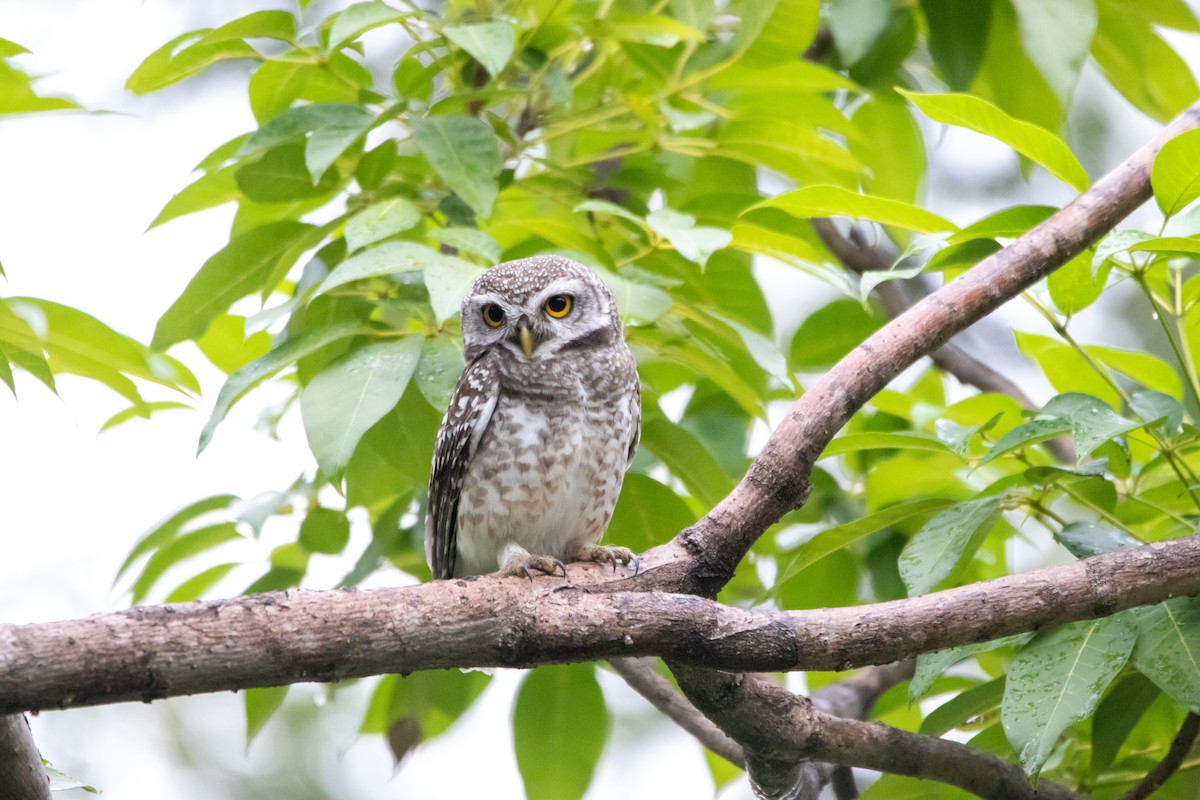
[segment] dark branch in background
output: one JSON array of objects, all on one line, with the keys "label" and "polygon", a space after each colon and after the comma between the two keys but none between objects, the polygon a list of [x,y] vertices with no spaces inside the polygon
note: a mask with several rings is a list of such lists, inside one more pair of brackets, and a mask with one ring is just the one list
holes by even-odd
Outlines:
[{"label": "dark branch in background", "polygon": [[[973,386],[983,392],[1001,394],[1014,398],[1024,409],[1033,410],[1039,408],[1017,384],[973,356],[963,346],[952,341],[930,354],[931,360],[940,368],[964,385]],[[831,219],[812,219],[811,224],[825,246],[849,269],[858,274],[873,271],[888,271],[893,263],[880,249],[864,240],[857,228],[851,228],[849,235],[844,235]],[[901,280],[878,283],[874,291],[888,317],[895,318],[909,309],[915,302]],[[1075,450],[1068,439],[1060,437],[1046,441],[1045,446],[1060,462],[1073,464],[1076,460]]]},{"label": "dark branch in background", "polygon": [[1200,732],[1200,716],[1193,712],[1189,712],[1180,728],[1164,758],[1135,786],[1123,796],[1122,800],[1142,800],[1149,797],[1167,781],[1179,768],[1191,750]]},{"label": "dark branch in background", "polygon": [[[652,658],[622,658],[609,661],[613,668],[636,691],[662,713],[692,735],[705,747],[739,767],[746,769],[745,750],[725,734],[656,670]],[[829,714],[854,719],[864,719],[882,693],[893,686],[912,677],[914,663],[909,661],[878,667],[867,667],[843,681],[823,687],[812,694],[812,704]],[[795,800],[816,800],[823,786],[832,781],[839,799],[858,796],[849,769],[811,762],[789,764],[797,777],[802,789],[794,795]],[[849,788],[838,789],[839,775],[843,781],[850,779]]]},{"label": "dark branch in background", "polygon": [[51,797],[48,778],[42,766],[41,758],[25,717],[20,714],[10,714],[0,718],[0,787],[4,792],[4,800],[47,800]]},{"label": "dark branch in background", "polygon": [[[679,664],[671,665],[689,699],[731,736],[743,743],[753,772],[754,758],[778,767],[766,773],[773,776],[782,772],[777,768],[804,758],[870,768],[886,772],[936,780],[962,788],[980,797],[998,800],[1066,800],[1080,797],[1066,789],[1043,779],[1035,790],[1019,767],[964,745],[895,729],[884,725],[842,718],[818,710],[810,701],[767,682],[745,675],[735,675]],[[777,792],[781,787],[764,787]]]}]

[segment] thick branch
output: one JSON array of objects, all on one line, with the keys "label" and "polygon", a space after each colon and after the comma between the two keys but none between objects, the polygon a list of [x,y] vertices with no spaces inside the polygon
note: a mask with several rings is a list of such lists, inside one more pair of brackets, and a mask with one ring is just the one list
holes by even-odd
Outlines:
[{"label": "thick branch", "polygon": [[755,759],[777,765],[810,759],[941,781],[959,787],[978,796],[998,800],[1067,800],[1079,797],[1066,789],[1043,779],[1035,791],[1021,769],[991,755],[960,744],[891,728],[881,724],[850,720],[826,714],[805,699],[769,683],[744,675],[733,675],[676,664],[671,665],[691,701],[727,733],[744,745],[753,770]]},{"label": "thick branch", "polygon": [[49,781],[27,721],[22,714],[10,714],[0,718],[0,796],[8,800],[50,800]]},{"label": "thick branch", "polygon": [[376,674],[472,666],[515,667],[626,656],[658,655],[679,662],[731,670],[838,670],[905,659],[919,653],[1093,617],[1200,591],[1200,535],[1132,548],[1037,572],[1011,576],[910,599],[866,606],[789,612],[732,608],[697,596],[631,591],[654,574],[607,584],[585,585],[586,571],[572,567],[579,585],[546,576],[533,583],[493,576],[371,591],[291,591],[158,607],[141,607],[82,620],[0,627],[0,713],[97,704],[308,681],[328,681]]},{"label": "thick branch", "polygon": [[772,434],[740,485],[702,520],[679,535],[695,556],[705,559],[713,594],[726,581],[761,532],[806,498],[812,465],[833,436],[867,400],[918,359],[937,350],[953,336],[990,313],[1091,245],[1151,196],[1149,173],[1155,155],[1165,141],[1200,125],[1200,102],[1181,113],[1155,138],[1052,217],[888,323],[839,362],[800,399]]}]

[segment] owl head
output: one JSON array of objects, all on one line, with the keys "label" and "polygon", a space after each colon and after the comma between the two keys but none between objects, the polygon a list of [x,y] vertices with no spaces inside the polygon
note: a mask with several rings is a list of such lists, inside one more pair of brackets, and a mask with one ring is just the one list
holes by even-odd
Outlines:
[{"label": "owl head", "polygon": [[566,350],[599,346],[621,340],[621,325],[612,292],[592,271],[578,263],[560,256],[547,255],[506,262],[483,272],[463,300],[461,309],[466,358],[469,362],[486,350],[503,348],[519,359],[530,361],[546,360]]}]

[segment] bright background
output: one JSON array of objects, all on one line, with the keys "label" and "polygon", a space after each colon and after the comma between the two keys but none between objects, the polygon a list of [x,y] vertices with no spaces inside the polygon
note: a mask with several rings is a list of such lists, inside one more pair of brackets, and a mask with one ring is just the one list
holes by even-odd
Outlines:
[{"label": "bright background", "polygon": [[[17,63],[43,77],[39,91],[70,96],[103,114],[61,113],[0,119],[0,260],[9,278],[0,293],[42,297],[77,307],[141,341],[149,341],[154,324],[206,257],[225,244],[233,207],[192,215],[148,232],[144,229],[171,195],[188,183],[190,170],[211,148],[255,126],[244,95],[243,65],[225,64],[164,93],[135,98],[121,87],[145,55],[183,31],[217,24],[274,3],[50,0],[0,0],[0,35],[32,50]],[[193,455],[205,412],[169,412],[98,435],[98,428],[126,402],[104,387],[71,377],[59,378],[60,399],[24,373],[18,375],[19,401],[0,389],[0,619],[11,624],[67,618],[122,608],[129,602],[112,580],[131,543],[156,520],[198,497],[227,492],[246,497],[285,486],[313,464],[295,415],[285,421],[278,441],[255,429],[256,402],[238,405],[202,457]],[[383,740],[356,736],[369,682],[339,693],[334,703],[319,686],[294,688],[287,705],[247,752],[240,696],[230,694],[41,714],[31,722],[42,753],[59,768],[100,788],[111,798],[435,798],[523,796],[511,749],[508,717],[519,674],[501,674],[481,701],[450,733],[420,748],[395,775]],[[614,711],[614,728],[589,798],[711,797],[712,787],[698,748],[609,673],[601,679]],[[1064,186],[1040,173],[1023,186],[1011,151],[987,139],[955,130],[931,136],[930,208],[962,224],[996,208],[980,202],[981,186],[1016,202],[1063,203],[1070,198]],[[1071,140],[1092,174],[1113,165],[1158,128],[1085,73],[1072,118]],[[825,302],[830,290],[783,267],[764,264],[760,271],[778,320],[799,319],[801,307]],[[1000,321],[968,339],[1042,398],[1050,393],[1030,369],[1018,362]],[[176,353],[197,373],[210,403],[224,378],[190,344]],[[1092,341],[1120,341],[1140,331],[1107,322],[1089,332]],[[1096,130],[1097,108],[1120,108],[1121,131]],[[1171,43],[1192,60],[1200,51],[1196,40],[1172,35]],[[1038,328],[1032,316],[1016,306],[1006,312],[1026,329]],[[741,784],[722,796],[749,797]],[[329,583],[345,569],[330,562]],[[322,585],[319,567],[307,585]],[[320,713],[319,725],[297,724]]]}]

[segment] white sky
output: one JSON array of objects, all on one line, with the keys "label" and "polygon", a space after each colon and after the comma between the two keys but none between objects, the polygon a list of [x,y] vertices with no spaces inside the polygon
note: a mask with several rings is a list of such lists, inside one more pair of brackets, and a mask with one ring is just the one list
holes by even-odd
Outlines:
[{"label": "white sky", "polygon": [[[146,234],[145,227],[171,195],[189,182],[189,169],[215,145],[254,127],[241,81],[202,77],[179,90],[137,99],[123,91],[124,80],[145,55],[185,29],[223,22],[258,5],[225,0],[203,4],[72,0],[0,0],[0,34],[34,51],[19,63],[44,76],[41,91],[73,96],[89,107],[119,112],[105,115],[65,114],[0,119],[0,259],[9,277],[0,294],[40,296],[80,308],[140,341],[148,341],[155,322],[206,257],[226,242],[230,209],[188,216]],[[245,497],[284,487],[313,463],[294,418],[278,442],[252,430],[260,399],[253,396],[232,414],[201,459],[193,455],[204,412],[170,412],[96,436],[100,423],[126,403],[108,389],[66,376],[60,379],[61,400],[23,373],[18,375],[19,401],[0,388],[0,619],[14,623],[75,617],[123,607],[128,601],[110,589],[117,567],[138,535],[158,518],[201,496],[229,491]],[[272,728],[246,757],[240,697],[226,695],[43,714],[33,724],[43,754],[61,768],[121,799],[224,796],[197,771],[182,773],[169,743],[171,726],[186,725],[209,758],[235,772],[253,771],[272,756]],[[355,737],[362,696],[325,713],[319,733],[327,745],[312,765],[358,798],[523,797],[512,759],[508,716],[516,675],[507,673],[453,733],[417,752],[394,779],[381,740]],[[659,765],[670,764],[670,797],[710,797],[712,790],[697,748],[615,680],[603,681],[619,715],[591,797],[663,797]],[[1009,152],[954,133],[938,146],[945,174],[1004,170]],[[192,348],[177,353],[200,377],[209,404],[223,378]],[[1061,201],[1062,190],[1041,176],[1028,191],[1044,202]],[[314,585],[334,580],[346,565],[328,559],[317,564]],[[949,216],[964,222],[989,209],[955,207]],[[1156,127],[1133,114],[1135,143]],[[620,735],[646,729],[663,732],[649,741]],[[789,293],[771,293],[778,312],[784,309]],[[934,175],[934,196],[953,197]],[[772,270],[777,280],[796,280]]]}]

